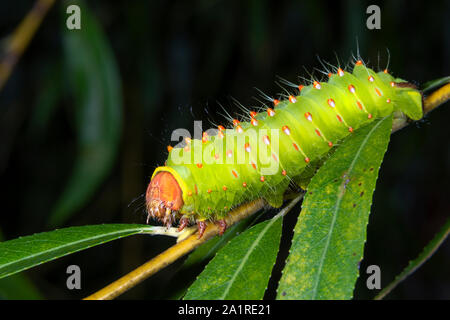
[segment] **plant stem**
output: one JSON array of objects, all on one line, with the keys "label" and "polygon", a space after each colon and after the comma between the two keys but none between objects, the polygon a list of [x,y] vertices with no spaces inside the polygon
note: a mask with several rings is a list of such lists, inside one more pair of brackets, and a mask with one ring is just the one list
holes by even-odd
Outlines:
[{"label": "plant stem", "polygon": [[[163,268],[185,255],[196,248],[203,243],[215,236],[219,233],[219,228],[216,224],[208,223],[202,238],[198,239],[197,234],[192,235],[185,240],[178,243],[168,249],[141,266],[97,292],[85,298],[85,300],[108,300],[114,298],[128,290]],[[263,199],[258,199],[242,205],[230,212],[226,220],[228,227],[243,219],[253,214],[263,208],[266,203]]]},{"label": "plant stem", "polygon": [[12,70],[26,48],[31,40],[46,14],[55,1],[53,0],[37,0],[34,6],[28,13],[14,32],[7,41],[3,59],[0,62],[0,89],[2,89]]}]

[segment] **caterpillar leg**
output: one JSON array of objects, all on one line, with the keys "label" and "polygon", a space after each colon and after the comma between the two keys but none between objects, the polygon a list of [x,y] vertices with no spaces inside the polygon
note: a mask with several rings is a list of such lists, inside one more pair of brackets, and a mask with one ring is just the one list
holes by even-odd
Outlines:
[{"label": "caterpillar leg", "polygon": [[203,235],[206,228],[206,222],[204,221],[197,221],[198,231],[198,239],[200,239]]},{"label": "caterpillar leg", "polygon": [[178,232],[181,232],[189,223],[189,219],[185,217],[182,217],[179,222]]},{"label": "caterpillar leg", "polygon": [[222,236],[225,232],[227,228],[227,224],[225,220],[226,219],[220,219],[222,220],[218,220],[217,222],[219,226],[219,235]]}]

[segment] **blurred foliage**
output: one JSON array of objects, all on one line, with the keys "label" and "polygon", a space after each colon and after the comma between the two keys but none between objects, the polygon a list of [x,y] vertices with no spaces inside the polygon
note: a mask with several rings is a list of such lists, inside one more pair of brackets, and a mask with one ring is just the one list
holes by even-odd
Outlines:
[{"label": "blurred foliage", "polygon": [[[192,131],[194,119],[203,119],[204,130],[224,121],[218,101],[231,113],[240,112],[230,99],[231,95],[245,105],[259,105],[255,86],[267,93],[276,94],[282,91],[275,83],[277,75],[296,83],[300,77],[321,76],[315,68],[321,68],[317,55],[324,61],[345,66],[358,44],[360,53],[375,69],[388,67],[394,75],[420,84],[450,74],[450,2],[443,0],[434,1],[432,5],[417,1],[378,1],[382,14],[382,30],[368,30],[365,26],[367,1],[205,1],[102,1],[82,4],[82,31],[66,31],[64,14],[67,2],[58,2],[49,13],[0,94],[0,167],[3,213],[0,217],[0,226],[6,239],[48,230],[52,212],[63,194],[73,196],[75,200],[62,211],[72,213],[52,222],[65,226],[105,223],[143,223],[145,218],[143,194],[153,169],[164,162],[172,130],[182,127]],[[383,287],[402,270],[408,260],[416,255],[445,221],[450,208],[447,196],[450,178],[448,131],[449,108],[447,104],[420,122],[395,134],[385,158],[377,185],[368,228],[368,238],[361,270],[372,264],[381,266]],[[24,273],[44,298],[82,298],[121,276],[171,245],[174,240],[162,237],[140,238],[134,237],[87,250],[35,268]],[[447,242],[429,262],[395,290],[388,298],[450,298],[450,247]],[[179,261],[122,297],[155,299],[170,295],[167,291],[183,261]],[[5,1],[0,8],[0,37],[7,37],[31,7],[32,1]],[[83,285],[80,291],[70,291],[65,288],[66,268],[69,264],[78,264],[83,272]],[[282,237],[280,253],[271,282],[277,282],[290,242],[290,237]],[[371,298],[376,293],[366,289],[363,271],[357,283],[356,297]],[[84,161],[83,141],[102,146],[95,149],[97,156]],[[295,224],[296,215],[287,215],[282,228],[288,234]],[[274,284],[270,283],[266,298],[274,297]],[[90,171],[77,171],[81,160]],[[84,139],[86,133],[93,133],[89,142]],[[83,58],[95,64],[82,64]]]}]

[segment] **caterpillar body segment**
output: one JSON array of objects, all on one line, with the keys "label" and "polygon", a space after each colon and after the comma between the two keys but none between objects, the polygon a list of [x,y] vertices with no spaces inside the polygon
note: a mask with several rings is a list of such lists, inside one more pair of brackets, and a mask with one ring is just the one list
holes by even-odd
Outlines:
[{"label": "caterpillar body segment", "polygon": [[[421,93],[402,79],[395,79],[385,71],[377,73],[357,61],[351,73],[338,69],[336,73],[330,75],[328,82],[314,82],[308,86],[302,87],[299,95],[282,101],[273,100],[274,106],[261,113],[251,112],[250,121],[233,120],[233,129],[219,126],[216,136],[204,134],[202,139],[186,139],[186,145],[181,148],[170,148],[166,165],[156,169],[147,190],[146,198],[148,214],[168,225],[181,218],[183,226],[196,221],[203,230],[205,220],[220,221],[221,230],[226,228],[223,221],[230,209],[244,202],[261,197],[265,198],[270,205],[277,207],[281,206],[284,193],[292,180],[298,181],[310,164],[318,162],[334,146],[357,129],[378,118],[387,116],[395,112],[401,112],[414,121],[423,117]],[[174,188],[171,184],[178,184]]]}]

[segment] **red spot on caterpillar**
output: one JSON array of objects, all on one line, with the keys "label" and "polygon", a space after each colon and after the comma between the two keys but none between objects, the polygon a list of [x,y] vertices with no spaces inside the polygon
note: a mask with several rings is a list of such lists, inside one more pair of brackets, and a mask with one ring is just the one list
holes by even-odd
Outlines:
[{"label": "red spot on caterpillar", "polygon": [[251,152],[251,148],[249,144],[250,143],[246,143],[244,146],[244,147],[247,152]]},{"label": "red spot on caterpillar", "polygon": [[196,183],[194,186],[195,190],[195,194],[198,194],[198,189]]},{"label": "red spot on caterpillar", "polygon": [[278,161],[278,159],[274,153],[272,153],[272,158],[276,161]]},{"label": "red spot on caterpillar", "polygon": [[191,138],[187,137],[185,139],[186,144],[190,144],[191,142]]},{"label": "red spot on caterpillar", "polygon": [[388,74],[388,69],[384,69],[384,71],[382,71],[386,74]]},{"label": "red spot on caterpillar", "polygon": [[236,126],[236,130],[238,133],[242,133],[243,131],[242,127],[239,125]]},{"label": "red spot on caterpillar", "polygon": [[301,90],[305,87],[303,85],[299,85],[298,88],[301,93]]},{"label": "red spot on caterpillar", "polygon": [[233,122],[233,126],[237,126],[240,122],[239,120],[235,119],[233,119],[232,124]]},{"label": "red spot on caterpillar", "polygon": [[370,75],[368,78],[368,79],[370,82],[374,82],[374,77]]},{"label": "red spot on caterpillar", "polygon": [[339,122],[342,122],[342,117],[341,119],[340,115],[336,115],[337,118]]},{"label": "red spot on caterpillar", "polygon": [[313,87],[316,89],[320,90],[321,88],[321,86],[319,82],[315,81],[313,83]]},{"label": "red spot on caterpillar", "polygon": [[227,187],[225,186],[223,186],[223,190],[226,191],[227,189]]},{"label": "red spot on caterpillar", "polygon": [[215,154],[214,157],[217,161],[219,159],[219,155],[217,154]]},{"label": "red spot on caterpillar", "polygon": [[229,157],[232,157],[232,150],[227,150],[226,154],[228,158]]},{"label": "red spot on caterpillar", "polygon": [[252,161],[251,163],[252,167],[256,170],[256,164]]},{"label": "red spot on caterpillar", "polygon": [[348,128],[349,132],[353,132],[353,128],[351,127]]},{"label": "red spot on caterpillar", "polygon": [[218,129],[220,132],[225,130],[225,129],[221,124],[220,126],[219,124]]},{"label": "red spot on caterpillar", "polygon": [[307,163],[311,162],[310,161],[310,160],[307,156],[305,159],[306,164]]},{"label": "red spot on caterpillar", "polygon": [[361,60],[357,60],[359,61],[356,61],[355,65],[362,65],[363,64]]},{"label": "red spot on caterpillar", "polygon": [[172,221],[172,211],[178,211],[183,206],[182,193],[180,186],[172,174],[165,171],[161,171],[156,174],[150,182],[146,191],[146,205],[148,216],[147,221],[150,216],[156,218],[160,221],[170,226]]},{"label": "red spot on caterpillar", "polygon": [[232,174],[233,174],[235,178],[238,178],[237,172],[234,170],[232,170]]},{"label": "red spot on caterpillar", "polygon": [[357,101],[357,104],[360,110],[363,110],[363,107],[360,101]]},{"label": "red spot on caterpillar", "polygon": [[291,95],[289,96],[289,100],[291,103],[295,103],[297,101],[295,97]]},{"label": "red spot on caterpillar", "polygon": [[208,188],[207,193],[211,193],[212,191],[213,190],[209,189]]},{"label": "red spot on caterpillar", "polygon": [[389,103],[392,101],[389,99],[387,99],[386,102]]},{"label": "red spot on caterpillar", "polygon": [[253,111],[251,111],[250,114],[251,118],[254,118],[257,114],[257,112]]},{"label": "red spot on caterpillar", "polygon": [[320,131],[317,129],[315,129],[316,134],[320,137],[321,135]]},{"label": "red spot on caterpillar", "polygon": [[273,109],[269,108],[267,110],[268,115],[272,117],[275,115],[275,111]]},{"label": "red spot on caterpillar", "polygon": [[270,138],[266,135],[264,136],[263,137],[263,142],[267,145],[271,144],[270,143]]},{"label": "red spot on caterpillar", "polygon": [[290,135],[290,130],[288,126],[284,126],[283,125],[282,130],[286,135]]},{"label": "red spot on caterpillar", "polygon": [[224,135],[223,131],[219,131],[218,133],[218,137],[222,139],[223,137],[224,139]]},{"label": "red spot on caterpillar", "polygon": [[348,87],[348,89],[351,93],[355,93],[355,88],[351,83]]},{"label": "red spot on caterpillar", "polygon": [[251,123],[253,126],[257,126],[258,125],[258,121],[254,118],[251,119]]},{"label": "red spot on caterpillar", "polygon": [[297,144],[295,143],[293,143],[293,147],[298,151],[299,151],[299,148]]},{"label": "red spot on caterpillar", "polygon": [[203,166],[202,163],[197,163],[197,167],[200,168],[204,167]]},{"label": "red spot on caterpillar", "polygon": [[167,145],[167,149],[169,153],[170,152],[173,150],[173,147],[169,145],[168,147]]},{"label": "red spot on caterpillar", "polygon": [[190,148],[187,144],[184,148],[185,153],[186,152],[189,152],[190,150]]},{"label": "red spot on caterpillar", "polygon": [[275,107],[276,106],[281,102],[277,99],[273,99],[273,103]]},{"label": "red spot on caterpillar", "polygon": [[337,73],[338,75],[342,77],[343,75],[344,77],[344,71],[340,68],[338,68]]},{"label": "red spot on caterpillar", "polygon": [[330,140],[330,142],[328,142],[328,146],[331,147],[333,146],[333,144]]},{"label": "red spot on caterpillar", "polygon": [[381,97],[382,95],[382,94],[378,88],[375,88],[375,93],[376,91],[377,95]]},{"label": "red spot on caterpillar", "polygon": [[330,99],[327,100],[327,102],[329,106],[334,108],[335,106],[335,101],[334,100],[330,98]]},{"label": "red spot on caterpillar", "polygon": [[243,182],[242,186],[245,188],[246,186],[247,188],[247,186],[246,182]]},{"label": "red spot on caterpillar", "polygon": [[368,114],[368,119],[371,119],[372,118],[372,114]]},{"label": "red spot on caterpillar", "polygon": [[284,170],[281,172],[283,176],[286,176],[287,173],[286,170]]},{"label": "red spot on caterpillar", "polygon": [[328,73],[328,77],[331,78],[332,74],[333,73]]},{"label": "red spot on caterpillar", "polygon": [[264,176],[261,176],[260,179],[261,182],[264,182],[265,180]]},{"label": "red spot on caterpillar", "polygon": [[312,117],[311,113],[307,112],[304,114],[304,115],[307,120],[312,121]]},{"label": "red spot on caterpillar", "polygon": [[208,136],[207,132],[203,132],[202,137],[202,143],[207,143],[208,140]]},{"label": "red spot on caterpillar", "polygon": [[391,81],[390,83],[391,87],[395,87],[395,82]]}]

